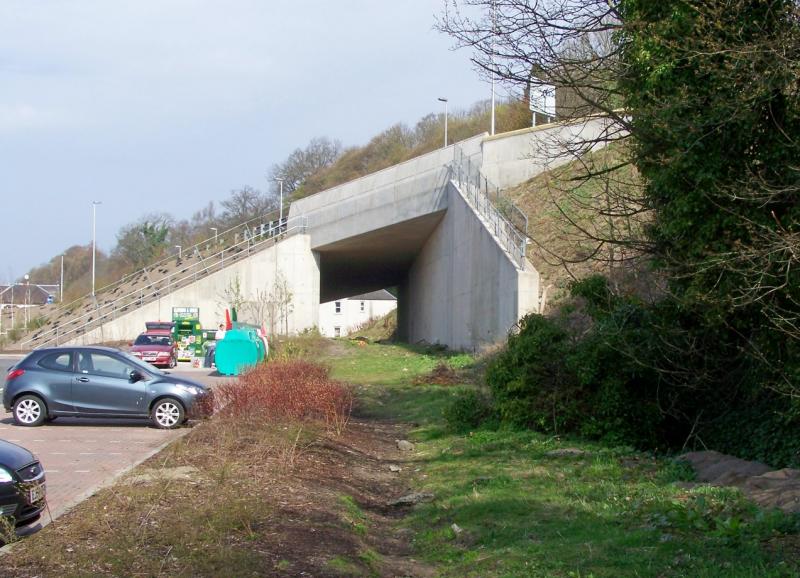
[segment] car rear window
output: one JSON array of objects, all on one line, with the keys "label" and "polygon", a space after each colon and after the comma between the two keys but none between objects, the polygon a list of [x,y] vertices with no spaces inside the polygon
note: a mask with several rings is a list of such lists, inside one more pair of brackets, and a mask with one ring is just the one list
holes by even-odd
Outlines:
[{"label": "car rear window", "polygon": [[138,336],[133,345],[161,345],[168,346],[172,344],[172,340],[169,336],[149,335],[143,334]]},{"label": "car rear window", "polygon": [[55,352],[46,355],[39,360],[38,364],[45,369],[70,372],[72,371],[72,352]]}]

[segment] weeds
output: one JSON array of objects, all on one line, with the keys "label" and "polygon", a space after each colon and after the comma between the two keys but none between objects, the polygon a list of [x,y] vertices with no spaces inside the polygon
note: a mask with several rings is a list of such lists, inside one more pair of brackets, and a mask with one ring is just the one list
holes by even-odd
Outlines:
[{"label": "weeds", "polygon": [[241,376],[237,382],[220,385],[216,389],[216,395],[219,400],[222,415],[248,419],[278,419],[323,422],[328,430],[340,435],[349,423],[353,402],[353,393],[348,385],[329,379],[329,368],[306,361],[295,360],[291,361],[279,361],[257,366]]}]

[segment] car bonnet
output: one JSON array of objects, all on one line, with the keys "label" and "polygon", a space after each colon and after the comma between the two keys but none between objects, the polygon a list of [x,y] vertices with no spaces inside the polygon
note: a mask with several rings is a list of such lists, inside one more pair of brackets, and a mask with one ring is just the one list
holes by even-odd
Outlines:
[{"label": "car bonnet", "polygon": [[32,462],[36,459],[32,453],[26,449],[22,447],[4,440],[0,440],[0,465],[17,470]]}]

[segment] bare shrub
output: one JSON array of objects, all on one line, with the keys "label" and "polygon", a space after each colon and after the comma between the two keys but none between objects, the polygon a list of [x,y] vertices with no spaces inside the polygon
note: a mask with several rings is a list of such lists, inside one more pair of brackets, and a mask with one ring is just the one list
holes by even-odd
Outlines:
[{"label": "bare shrub", "polygon": [[291,421],[311,421],[324,423],[328,430],[341,434],[349,422],[353,401],[353,392],[347,384],[330,379],[328,367],[301,360],[291,360],[259,365],[242,375],[237,381],[217,386],[216,393],[223,416],[251,419],[287,419]]}]

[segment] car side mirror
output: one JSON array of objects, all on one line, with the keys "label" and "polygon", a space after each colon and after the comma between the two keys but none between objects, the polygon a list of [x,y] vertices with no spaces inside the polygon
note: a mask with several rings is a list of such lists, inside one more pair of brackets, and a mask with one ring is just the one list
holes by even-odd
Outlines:
[{"label": "car side mirror", "polygon": [[130,379],[131,382],[135,383],[144,379],[144,375],[140,372],[137,370],[132,370],[129,375]]}]

